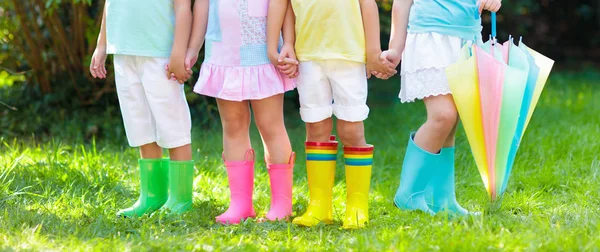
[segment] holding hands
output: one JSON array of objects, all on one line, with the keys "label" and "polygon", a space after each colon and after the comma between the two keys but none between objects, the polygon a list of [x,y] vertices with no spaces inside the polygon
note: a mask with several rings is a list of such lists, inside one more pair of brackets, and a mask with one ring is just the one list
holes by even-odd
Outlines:
[{"label": "holding hands", "polygon": [[298,70],[298,66],[299,62],[298,62],[296,57],[294,48],[292,44],[285,43],[279,53],[275,52],[269,54],[269,58],[271,62],[277,69],[280,73],[284,74],[289,78],[293,78],[297,77],[299,73]]},{"label": "holding hands", "polygon": [[400,61],[400,53],[393,49],[392,49],[379,53],[379,55],[375,54],[367,58],[367,73],[368,77],[374,76],[380,79],[386,80],[393,76],[397,73],[396,67],[397,67]]},{"label": "holding hands", "polygon": [[165,68],[167,74],[167,78],[171,79],[183,84],[192,76],[193,72],[191,69],[195,64],[198,58],[198,52],[193,51],[195,50],[188,49],[185,55],[185,58],[183,59],[180,57],[172,56],[169,61]]},{"label": "holding hands", "polygon": [[390,49],[386,51],[385,51],[380,54],[380,56],[379,60],[385,64],[393,67],[394,69],[394,73],[392,74],[383,72],[373,71],[372,74],[373,75],[380,79],[388,79],[394,75],[397,71],[395,69],[399,64],[401,60],[401,54],[403,53],[395,49]]}]

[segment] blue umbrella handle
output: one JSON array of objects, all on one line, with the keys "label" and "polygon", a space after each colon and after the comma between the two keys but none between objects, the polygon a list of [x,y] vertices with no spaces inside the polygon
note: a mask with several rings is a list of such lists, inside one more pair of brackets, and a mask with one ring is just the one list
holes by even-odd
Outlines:
[{"label": "blue umbrella handle", "polygon": [[496,14],[497,13],[493,12],[491,14],[491,34],[493,38],[496,38],[497,33],[496,20]]}]

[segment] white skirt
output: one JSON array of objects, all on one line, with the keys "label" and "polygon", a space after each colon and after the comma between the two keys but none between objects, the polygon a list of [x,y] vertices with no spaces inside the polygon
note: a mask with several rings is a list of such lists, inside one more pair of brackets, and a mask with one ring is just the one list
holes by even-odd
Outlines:
[{"label": "white skirt", "polygon": [[460,56],[461,50],[466,41],[461,38],[434,33],[408,33],[404,51],[402,56],[401,73],[401,90],[399,96],[402,102],[413,102],[418,99],[422,99],[433,96],[452,94],[451,93],[446,77],[445,68],[457,62]]}]

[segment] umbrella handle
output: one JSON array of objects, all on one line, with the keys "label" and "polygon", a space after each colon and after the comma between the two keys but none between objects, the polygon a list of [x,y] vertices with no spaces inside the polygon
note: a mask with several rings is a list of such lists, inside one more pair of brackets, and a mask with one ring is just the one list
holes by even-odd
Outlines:
[{"label": "umbrella handle", "polygon": [[496,12],[492,12],[491,15],[491,34],[494,39],[495,39],[497,34],[496,19]]}]

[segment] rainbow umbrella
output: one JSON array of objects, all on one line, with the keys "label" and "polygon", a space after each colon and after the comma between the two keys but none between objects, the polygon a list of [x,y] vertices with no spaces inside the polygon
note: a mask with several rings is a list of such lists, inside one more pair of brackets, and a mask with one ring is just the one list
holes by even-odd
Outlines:
[{"label": "rainbow umbrella", "polygon": [[528,48],[521,42],[519,46],[515,45],[512,38],[503,44],[496,43],[495,13],[492,13],[492,38],[487,42],[463,47],[461,59],[455,64],[450,66],[446,69],[447,78],[477,166],[485,186],[491,198],[495,200],[505,191],[519,145],[542,91],[551,69],[553,62],[542,55]]}]

